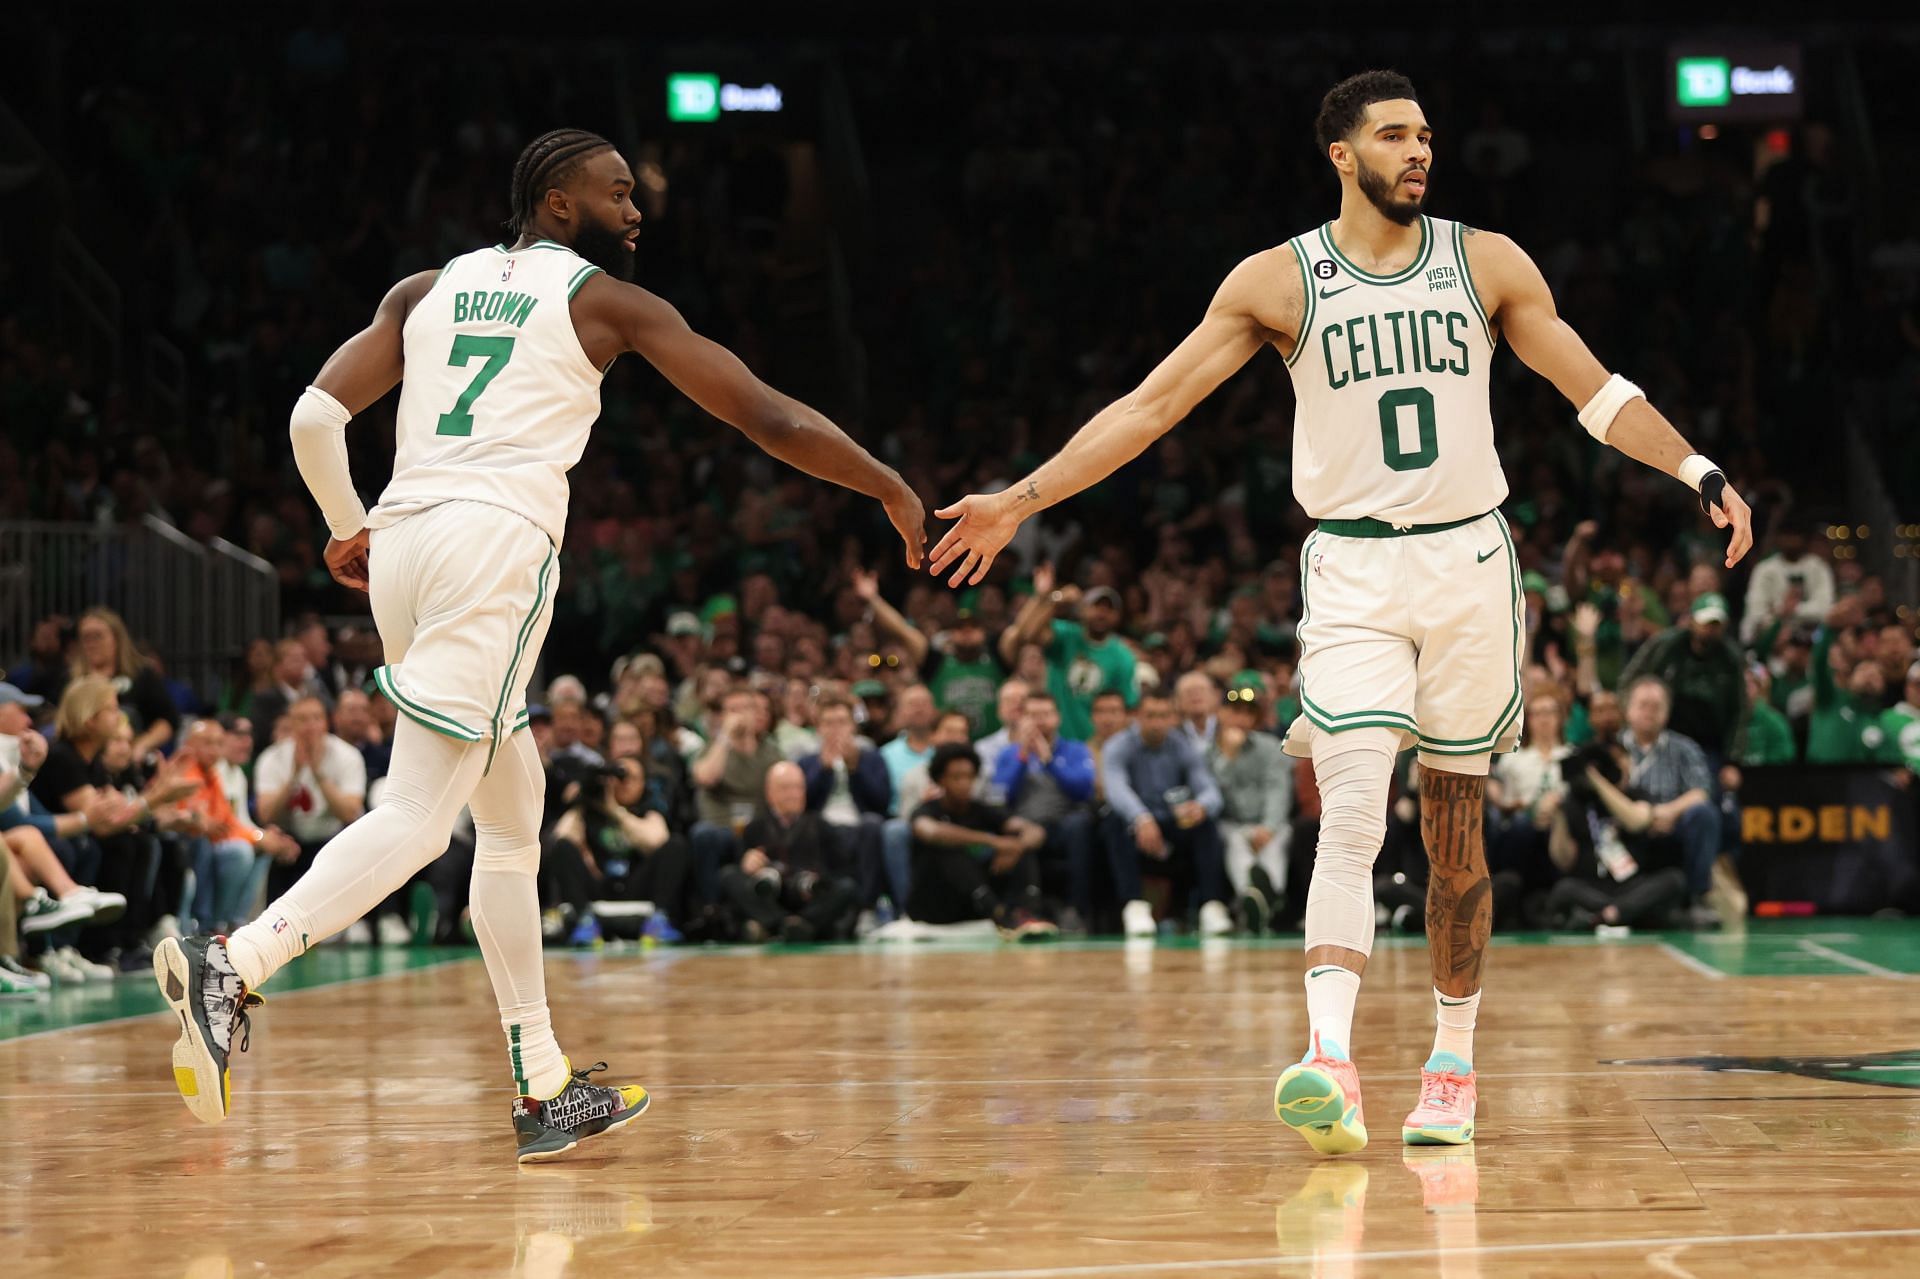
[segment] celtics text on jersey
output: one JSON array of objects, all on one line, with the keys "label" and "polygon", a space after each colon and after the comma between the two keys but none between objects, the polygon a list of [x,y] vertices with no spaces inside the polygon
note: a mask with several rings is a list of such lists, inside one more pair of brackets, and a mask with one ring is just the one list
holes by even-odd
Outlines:
[{"label": "celtics text on jersey", "polygon": [[1294,447],[1294,494],[1314,519],[1379,519],[1401,525],[1443,523],[1484,514],[1502,503],[1509,490],[1494,447],[1488,376],[1495,343],[1467,266],[1463,226],[1422,216],[1420,248],[1409,265],[1384,276],[1364,272],[1343,255],[1334,242],[1330,224],[1291,239],[1305,287],[1304,317],[1289,364],[1297,401]]}]

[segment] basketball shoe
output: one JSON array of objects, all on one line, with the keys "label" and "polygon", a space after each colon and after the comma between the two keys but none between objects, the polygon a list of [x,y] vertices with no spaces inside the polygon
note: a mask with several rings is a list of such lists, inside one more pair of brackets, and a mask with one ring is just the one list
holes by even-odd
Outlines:
[{"label": "basketball shoe", "polygon": [[1477,1096],[1476,1076],[1469,1063],[1451,1053],[1437,1052],[1423,1066],[1419,1102],[1403,1123],[1403,1141],[1409,1145],[1462,1145],[1474,1139]]},{"label": "basketball shoe", "polygon": [[1339,1045],[1323,1040],[1316,1031],[1309,1056],[1284,1070],[1276,1083],[1274,1103],[1277,1117],[1300,1133],[1317,1152],[1328,1155],[1356,1153],[1368,1144],[1357,1070]]},{"label": "basketball shoe", "polygon": [[206,1123],[219,1123],[227,1117],[231,1107],[230,1060],[233,1051],[246,1052],[250,1039],[249,1011],[265,1000],[247,989],[228,957],[225,937],[196,936],[178,939],[165,938],[153,954],[153,970],[162,994],[182,1027],[173,1051],[173,1070],[176,1086],[195,1117]]},{"label": "basketball shoe", "polygon": [[517,1159],[523,1163],[551,1160],[564,1154],[588,1139],[623,1127],[641,1116],[651,1103],[648,1092],[639,1085],[603,1086],[588,1083],[589,1074],[609,1069],[604,1062],[576,1071],[568,1060],[569,1081],[555,1097],[544,1099],[521,1095],[512,1102],[512,1118],[518,1145]]}]

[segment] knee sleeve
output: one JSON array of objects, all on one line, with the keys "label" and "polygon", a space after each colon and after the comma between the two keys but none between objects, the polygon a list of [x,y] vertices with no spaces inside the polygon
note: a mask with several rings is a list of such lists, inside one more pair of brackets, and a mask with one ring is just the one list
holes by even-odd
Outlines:
[{"label": "knee sleeve", "polygon": [[1322,804],[1321,823],[1305,917],[1306,947],[1332,945],[1370,955],[1375,925],[1372,868],[1384,841],[1387,799],[1399,734],[1389,729],[1367,728],[1314,736],[1314,770]]}]

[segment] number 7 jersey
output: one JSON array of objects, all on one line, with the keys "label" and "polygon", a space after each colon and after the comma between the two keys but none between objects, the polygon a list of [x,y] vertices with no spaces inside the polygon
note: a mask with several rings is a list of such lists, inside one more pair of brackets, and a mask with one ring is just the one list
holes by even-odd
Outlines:
[{"label": "number 7 jersey", "polygon": [[456,499],[489,503],[519,514],[542,528],[557,548],[563,540],[569,495],[567,472],[579,461],[599,412],[602,371],[593,367],[579,342],[568,307],[573,294],[599,269],[558,243],[542,240],[511,253],[504,246],[469,252],[450,261],[408,316],[403,329],[404,370],[397,420],[394,474],[367,522],[370,528],[386,527],[424,508]]},{"label": "number 7 jersey", "polygon": [[1399,525],[1442,523],[1484,514],[1504,502],[1509,490],[1494,447],[1489,401],[1489,370],[1494,347],[1486,314],[1468,272],[1462,226],[1421,216],[1422,245],[1408,266],[1387,276],[1360,270],[1335,248],[1329,224],[1291,240],[1306,288],[1305,316],[1289,367],[1297,399],[1293,467],[1294,493],[1308,515],[1318,520],[1375,518]]}]

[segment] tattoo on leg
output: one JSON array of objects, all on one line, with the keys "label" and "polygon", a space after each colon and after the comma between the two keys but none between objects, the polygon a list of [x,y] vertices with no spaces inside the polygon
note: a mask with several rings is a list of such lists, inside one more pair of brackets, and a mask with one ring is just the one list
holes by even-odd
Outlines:
[{"label": "tattoo on leg", "polygon": [[1436,987],[1449,994],[1468,995],[1479,988],[1485,949],[1491,929],[1492,904],[1491,883],[1485,857],[1483,823],[1486,778],[1436,770],[1420,766],[1422,833],[1430,865],[1426,918],[1432,973]]}]

